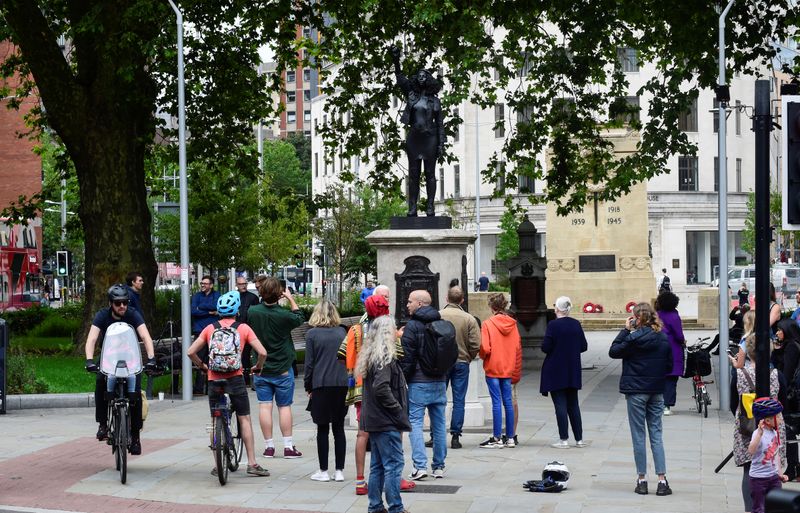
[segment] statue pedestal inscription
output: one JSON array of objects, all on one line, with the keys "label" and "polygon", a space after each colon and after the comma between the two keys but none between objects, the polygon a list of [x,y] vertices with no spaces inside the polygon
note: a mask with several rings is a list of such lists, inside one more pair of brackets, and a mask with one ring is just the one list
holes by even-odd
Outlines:
[{"label": "statue pedestal inscription", "polygon": [[[631,187],[630,193],[613,201],[602,201],[598,198],[603,189],[602,184],[590,186],[590,198],[582,211],[563,217],[557,215],[555,203],[547,204],[547,305],[552,305],[558,296],[569,296],[577,312],[587,302],[602,305],[604,312],[624,313],[627,302],[649,302],[656,294],[648,243],[649,229],[646,184],[641,182]],[[623,130],[607,132],[605,138],[613,142],[616,154],[621,155],[635,152],[639,136]]]}]

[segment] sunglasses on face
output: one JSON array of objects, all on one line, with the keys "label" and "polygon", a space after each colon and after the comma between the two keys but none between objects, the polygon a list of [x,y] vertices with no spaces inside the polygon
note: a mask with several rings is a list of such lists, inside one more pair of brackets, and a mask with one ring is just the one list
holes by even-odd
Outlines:
[{"label": "sunglasses on face", "polygon": [[115,300],[114,302],[113,300],[113,305],[119,307],[124,305],[125,306],[129,305],[128,304],[128,301],[124,300]]}]

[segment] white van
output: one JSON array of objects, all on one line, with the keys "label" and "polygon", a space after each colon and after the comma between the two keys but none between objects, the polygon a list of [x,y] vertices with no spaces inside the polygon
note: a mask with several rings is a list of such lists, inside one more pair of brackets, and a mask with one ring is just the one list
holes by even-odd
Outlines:
[{"label": "white van", "polygon": [[[800,287],[800,267],[781,264],[777,264],[771,267],[771,281],[775,288],[776,292],[783,292],[785,296],[795,293]],[[755,282],[755,265],[748,266],[736,266],[730,269],[728,273],[728,285],[731,289],[732,297],[736,295],[743,282],[746,283],[751,295],[754,294]]]}]

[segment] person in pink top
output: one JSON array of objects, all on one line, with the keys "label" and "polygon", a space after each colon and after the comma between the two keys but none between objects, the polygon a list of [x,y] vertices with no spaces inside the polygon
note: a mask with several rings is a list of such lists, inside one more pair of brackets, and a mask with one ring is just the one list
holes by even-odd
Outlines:
[{"label": "person in pink top", "polygon": [[[252,373],[260,372],[268,353],[248,324],[237,323],[235,319],[240,306],[240,298],[238,292],[233,291],[222,295],[217,302],[217,311],[221,319],[205,327],[187,351],[188,356],[199,368],[208,373],[208,381],[227,379],[225,391],[229,394],[232,408],[236,412],[248,459],[247,474],[258,476],[270,476],[269,471],[261,467],[257,462],[254,450],[254,439],[250,416],[249,399],[241,365],[241,354],[248,344],[258,355],[257,363],[251,368]],[[208,347],[210,358],[214,358],[214,352],[210,347],[215,331],[230,327],[236,330],[239,340],[238,355],[227,357],[224,362],[233,370],[227,372],[211,370],[208,362],[201,361],[197,353],[202,349]],[[209,388],[209,404],[212,408],[218,399],[218,392]],[[219,362],[211,366],[217,367]]]}]

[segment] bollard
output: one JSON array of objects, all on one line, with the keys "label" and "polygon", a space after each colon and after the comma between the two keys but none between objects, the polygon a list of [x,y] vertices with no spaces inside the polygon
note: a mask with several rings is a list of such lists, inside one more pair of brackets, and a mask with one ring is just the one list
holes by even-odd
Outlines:
[{"label": "bollard", "polygon": [[767,494],[765,502],[765,513],[800,513],[800,492],[783,489],[773,489]]}]

